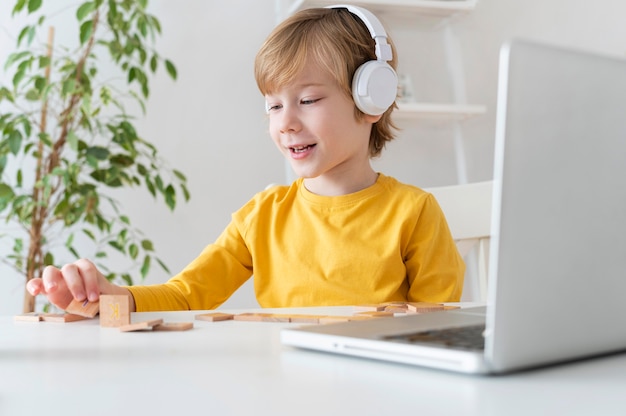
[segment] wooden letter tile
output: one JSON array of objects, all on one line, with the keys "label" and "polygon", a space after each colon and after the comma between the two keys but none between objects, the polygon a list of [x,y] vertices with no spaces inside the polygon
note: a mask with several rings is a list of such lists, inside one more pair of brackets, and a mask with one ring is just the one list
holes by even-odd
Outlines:
[{"label": "wooden letter tile", "polygon": [[383,317],[393,317],[394,313],[390,311],[362,311],[364,312],[360,312],[353,314],[356,316],[367,316],[376,318]]},{"label": "wooden letter tile", "polygon": [[119,327],[130,324],[130,300],[128,295],[100,295],[100,326],[105,327]]},{"label": "wooden letter tile", "polygon": [[14,316],[14,320],[17,321],[34,322],[38,322],[42,320],[41,315],[40,313],[34,312],[29,312],[31,313],[27,313],[19,315]]},{"label": "wooden letter tile", "polygon": [[89,318],[92,318],[96,316],[99,310],[99,302],[89,302],[88,300],[80,301],[73,299],[71,303],[66,307],[66,312],[82,316]]},{"label": "wooden letter tile", "polygon": [[119,329],[122,332],[128,332],[145,330],[152,329],[156,326],[163,323],[163,319],[156,319],[154,320],[146,321],[120,326]]},{"label": "wooden letter tile", "polygon": [[197,320],[212,321],[217,321],[232,320],[234,317],[234,315],[225,313],[213,312],[215,313],[208,313],[195,315],[195,319]]},{"label": "wooden letter tile", "polygon": [[193,322],[167,322],[166,323],[158,324],[153,327],[153,331],[185,331],[193,328]]},{"label": "wooden letter tile", "polygon": [[440,310],[444,310],[444,306],[440,304],[425,302],[407,302],[407,308],[408,312],[417,313],[426,313]]},{"label": "wooden letter tile", "polygon": [[66,313],[46,313],[41,315],[41,320],[47,322],[53,322],[62,323],[73,322],[82,320],[89,319],[89,318],[79,315]]}]

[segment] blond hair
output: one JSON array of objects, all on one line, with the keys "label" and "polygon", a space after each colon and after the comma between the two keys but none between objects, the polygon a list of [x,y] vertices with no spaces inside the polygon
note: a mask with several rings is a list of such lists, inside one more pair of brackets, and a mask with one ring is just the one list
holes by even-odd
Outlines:
[{"label": "blond hair", "polygon": [[[276,27],[263,44],[255,59],[255,76],[258,87],[263,95],[271,94],[292,82],[299,75],[308,59],[312,59],[332,76],[343,91],[352,99],[352,78],[357,68],[365,62],[376,59],[374,42],[369,31],[363,22],[346,9],[311,8],[303,10],[291,16]],[[387,141],[393,140],[395,136],[393,130],[398,128],[391,122],[391,113],[398,106],[394,103],[372,127],[369,143],[370,157],[379,156]],[[387,38],[393,50],[393,60],[388,62],[395,70],[397,64],[395,48],[391,39]],[[360,121],[364,115],[355,105],[355,117]]]}]

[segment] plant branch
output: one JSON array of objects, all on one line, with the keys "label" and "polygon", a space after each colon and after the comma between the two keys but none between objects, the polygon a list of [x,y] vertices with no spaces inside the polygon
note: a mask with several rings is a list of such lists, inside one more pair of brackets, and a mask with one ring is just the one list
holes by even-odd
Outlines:
[{"label": "plant branch", "polygon": [[[41,187],[35,186],[33,194],[33,200],[34,204],[29,235],[29,248],[27,269],[26,282],[36,277],[35,272],[40,269],[40,264],[42,264],[42,227],[45,216],[46,205],[40,203],[43,191]],[[38,184],[43,176],[43,142],[40,140],[38,144],[38,152],[35,183]],[[48,102],[46,98],[43,104],[41,113],[40,132],[45,134],[47,127],[47,109]],[[24,299],[24,312],[28,312],[34,310],[34,298],[29,292],[25,290]],[[54,39],[54,28],[50,27],[48,32],[47,55],[50,63],[52,56],[52,50]],[[47,83],[50,80],[51,64],[45,68],[45,76]]]}]

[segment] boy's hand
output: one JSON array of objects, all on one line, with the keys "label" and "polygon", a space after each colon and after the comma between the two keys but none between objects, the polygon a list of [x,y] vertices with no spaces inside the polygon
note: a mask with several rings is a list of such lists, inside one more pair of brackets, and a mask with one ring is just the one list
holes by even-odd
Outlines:
[{"label": "boy's hand", "polygon": [[110,283],[103,274],[99,272],[93,263],[88,260],[82,259],[73,263],[67,264],[60,269],[49,265],[44,269],[42,277],[30,280],[27,284],[27,290],[34,296],[41,294],[45,295],[51,303],[61,309],[65,309],[73,299],[80,301],[87,299],[92,302],[98,301],[100,294],[124,294],[130,296],[131,306],[131,311],[135,311],[134,299],[128,290]]}]

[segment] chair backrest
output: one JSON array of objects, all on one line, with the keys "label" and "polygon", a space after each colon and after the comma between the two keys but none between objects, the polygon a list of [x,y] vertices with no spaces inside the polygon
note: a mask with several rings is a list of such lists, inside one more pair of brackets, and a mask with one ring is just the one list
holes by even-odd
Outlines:
[{"label": "chair backrest", "polygon": [[491,222],[492,181],[428,188],[423,189],[435,196],[445,215],[460,253],[466,261],[467,269],[463,300],[486,300],[489,249]]}]

